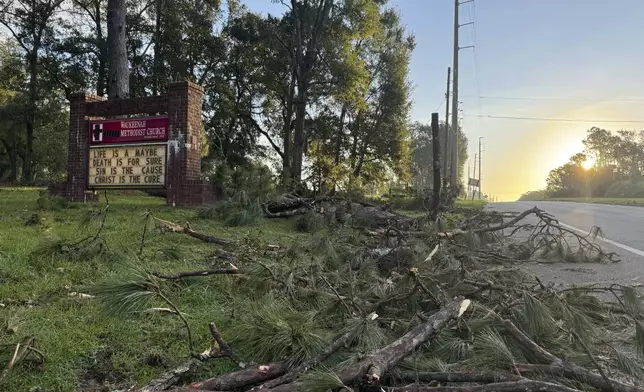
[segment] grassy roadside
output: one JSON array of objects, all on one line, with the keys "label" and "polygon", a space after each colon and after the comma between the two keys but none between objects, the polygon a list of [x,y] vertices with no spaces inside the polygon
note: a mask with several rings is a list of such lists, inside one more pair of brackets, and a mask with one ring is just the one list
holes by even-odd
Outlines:
[{"label": "grassy roadside", "polygon": [[[109,249],[108,252],[71,259],[60,253],[38,252],[57,240],[73,243],[96,233],[101,220],[80,224],[88,213],[105,208],[104,196],[97,205],[68,205],[55,210],[42,210],[38,205],[39,188],[0,188],[0,363],[8,364],[16,344],[26,337],[35,337],[39,349],[45,354],[44,366],[27,361],[19,363],[0,386],[3,391],[28,391],[38,386],[42,391],[103,391],[105,387],[126,389],[135,384],[141,385],[167,369],[187,360],[186,334],[180,319],[167,314],[143,312],[127,318],[106,315],[97,299],[80,297],[71,293],[89,293],[99,283],[112,279],[128,280],[134,263],[150,271],[171,272],[207,269],[212,265],[217,247],[180,234],[162,233],[150,225],[146,235],[143,256],[138,255],[146,214],[181,224],[189,222],[194,230],[224,238],[234,239],[258,248],[267,243],[289,245],[315,241],[317,235],[294,231],[294,219],[260,220],[251,226],[227,227],[217,219],[200,219],[196,210],[166,207],[164,199],[145,196],[125,196],[109,195],[109,210],[101,235]],[[244,303],[235,295],[235,277],[218,275],[207,279],[188,279],[176,289],[176,296],[171,298],[188,319],[197,350],[203,350],[209,343],[208,323],[213,322],[233,341],[239,315],[253,305],[247,298]],[[211,374],[231,370],[227,361],[211,361],[214,369],[204,368]],[[482,208],[483,202],[458,200],[459,209]],[[163,302],[155,301],[149,307],[168,307]]]},{"label": "grassy roadside", "polygon": [[[27,391],[37,386],[44,391],[104,390],[101,385],[126,386],[147,381],[167,368],[185,361],[187,356],[185,333],[180,321],[175,317],[158,313],[147,313],[124,319],[105,315],[95,299],[72,297],[70,293],[87,293],[90,288],[106,279],[127,276],[129,268],[126,262],[142,264],[151,270],[165,272],[208,268],[212,264],[214,247],[183,235],[161,233],[153,228],[148,231],[143,259],[131,254],[138,252],[146,210],[162,219],[181,223],[190,222],[193,229],[221,237],[284,244],[300,241],[308,236],[294,231],[290,220],[261,221],[256,225],[236,228],[224,227],[219,221],[199,219],[194,210],[165,207],[165,200],[151,197],[109,197],[110,206],[102,236],[111,251],[107,254],[90,256],[77,260],[70,260],[60,255],[39,256],[36,250],[58,237],[72,243],[96,232],[98,223],[89,226],[78,224],[93,207],[80,205],[55,211],[40,211],[37,204],[38,189],[1,188],[0,193],[0,343],[9,345],[0,348],[0,363],[8,363],[16,343],[25,337],[34,337],[40,350],[45,353],[45,364],[41,366],[24,362],[14,368],[0,388],[4,391]],[[180,295],[175,299],[192,326],[194,339],[200,350],[207,346],[209,341],[208,323],[215,321],[223,331],[234,331],[233,308],[225,296],[232,278],[225,276],[217,276],[212,279],[196,279],[180,289]],[[36,224],[25,224],[35,213],[38,219]],[[226,362],[216,362],[222,372],[226,370]],[[102,198],[98,208],[106,204]],[[161,302],[151,306],[164,306]]]},{"label": "grassy roadside", "polygon": [[586,203],[603,204],[614,205],[637,206],[644,207],[644,198],[550,198],[543,201],[558,201],[567,202]]}]

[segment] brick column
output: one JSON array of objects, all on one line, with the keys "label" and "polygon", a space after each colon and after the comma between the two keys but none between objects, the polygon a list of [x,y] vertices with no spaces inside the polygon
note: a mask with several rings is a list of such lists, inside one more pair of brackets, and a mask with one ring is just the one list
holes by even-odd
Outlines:
[{"label": "brick column", "polygon": [[202,204],[201,161],[201,141],[203,88],[191,82],[178,82],[170,85],[167,92],[169,125],[167,195],[167,204],[173,206],[193,206]]},{"label": "brick column", "polygon": [[78,93],[70,96],[70,121],[69,123],[67,181],[65,195],[68,200],[76,202],[87,200],[85,192],[87,188],[88,177],[89,141],[89,126],[86,108],[86,103],[104,101],[102,97],[90,94]]}]

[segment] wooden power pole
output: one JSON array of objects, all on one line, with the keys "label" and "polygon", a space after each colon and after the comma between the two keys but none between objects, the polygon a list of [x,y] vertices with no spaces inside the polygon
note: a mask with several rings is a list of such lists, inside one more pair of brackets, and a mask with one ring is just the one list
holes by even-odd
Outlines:
[{"label": "wooden power pole", "polygon": [[430,216],[431,220],[435,220],[438,216],[440,205],[441,179],[440,155],[441,153],[439,118],[438,113],[432,113],[431,118],[432,139],[433,157],[433,187],[432,200],[430,212]]},{"label": "wooden power pole", "polygon": [[448,67],[447,72],[447,78],[446,95],[445,93],[446,101],[446,111],[444,124],[443,141],[443,150],[442,148],[443,156],[443,168],[442,166],[443,174],[444,184],[447,184],[449,175],[451,175],[448,168],[448,161],[450,154],[449,152],[451,147],[450,144],[449,118],[450,100],[450,83],[451,69],[452,68]]},{"label": "wooden power pole", "polygon": [[478,180],[479,198],[480,201],[482,197],[481,194],[482,189],[481,184],[482,177],[481,179],[482,156],[482,141],[483,137],[479,137],[479,144],[478,161],[479,159],[478,166]]},{"label": "wooden power pole", "polygon": [[458,102],[458,87],[459,47],[459,0],[454,0],[454,29],[453,52],[453,63],[452,70],[453,74],[452,89],[452,120],[451,122],[453,130],[452,135],[453,141],[451,144],[452,148],[451,163],[451,182],[452,186],[458,186]]}]

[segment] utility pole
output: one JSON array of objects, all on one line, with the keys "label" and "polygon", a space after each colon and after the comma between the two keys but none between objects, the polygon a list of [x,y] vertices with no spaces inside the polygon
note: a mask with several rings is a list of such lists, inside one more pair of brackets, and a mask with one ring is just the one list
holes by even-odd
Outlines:
[{"label": "utility pole", "polygon": [[459,0],[454,0],[455,4],[454,11],[453,64],[452,103],[452,126],[454,130],[453,133],[452,151],[451,162],[451,182],[452,186],[458,186],[458,130],[458,82],[459,40]]},{"label": "utility pole", "polygon": [[469,198],[470,192],[470,187],[471,189],[470,182],[471,175],[470,171],[471,167],[468,161],[467,166],[468,170],[467,177],[467,183],[466,181],[467,187],[466,198]]},{"label": "utility pole", "polygon": [[481,189],[482,191],[481,184],[481,180],[482,180],[481,175],[481,171],[482,147],[482,141],[483,137],[479,137],[479,150],[478,154],[479,166],[478,170],[479,190],[479,200],[481,200]]},{"label": "utility pole", "polygon": [[444,183],[447,184],[450,173],[448,167],[448,160],[450,148],[451,148],[450,143],[449,121],[450,93],[450,79],[451,69],[452,68],[448,67],[447,74],[446,98],[446,107],[445,122],[443,136],[443,175]]},{"label": "utility pole", "polygon": [[[475,176],[476,178],[477,166],[477,155],[475,152],[474,161],[473,176]],[[472,200],[474,199],[475,193],[477,188],[478,187],[474,186],[472,188]]]},{"label": "utility pole", "polygon": [[433,160],[433,190],[431,207],[430,212],[430,217],[432,221],[436,220],[439,212],[440,206],[441,179],[440,156],[440,151],[441,147],[440,142],[440,138],[439,117],[438,113],[432,113],[431,118],[432,138]]},{"label": "utility pole", "polygon": [[451,175],[452,185],[455,186],[459,183],[458,178],[458,122],[458,90],[459,58],[459,50],[472,47],[474,46],[459,47],[459,28],[468,25],[473,24],[473,22],[469,22],[462,25],[459,24],[459,6],[473,1],[475,0],[463,0],[465,1],[454,0],[454,31],[453,54],[453,63],[452,70],[453,74],[452,87],[452,124],[454,141],[452,144],[452,162]]}]

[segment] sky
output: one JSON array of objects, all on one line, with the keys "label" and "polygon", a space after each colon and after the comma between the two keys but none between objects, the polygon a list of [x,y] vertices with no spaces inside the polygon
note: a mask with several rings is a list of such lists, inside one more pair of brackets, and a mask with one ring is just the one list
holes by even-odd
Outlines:
[{"label": "sky", "polygon": [[[582,140],[592,125],[612,130],[627,129],[644,129],[644,114],[641,109],[644,105],[644,76],[644,0],[475,0],[460,6],[460,25],[472,21],[473,25],[460,27],[460,46],[475,45],[474,49],[460,49],[459,82],[462,125],[468,137],[470,162],[478,150],[479,137],[483,137],[482,172],[482,191],[501,200],[515,200],[524,192],[545,187],[545,180],[550,170],[566,162],[570,156],[583,150]],[[390,6],[398,10],[408,31],[416,36],[417,45],[410,65],[410,79],[414,87],[411,120],[429,122],[432,112],[438,111],[442,122],[445,115],[444,100],[447,68],[452,62],[454,0],[390,0]],[[283,7],[268,0],[244,0],[253,11],[277,14],[283,11]],[[583,120],[564,122],[491,118],[487,116]]]}]

